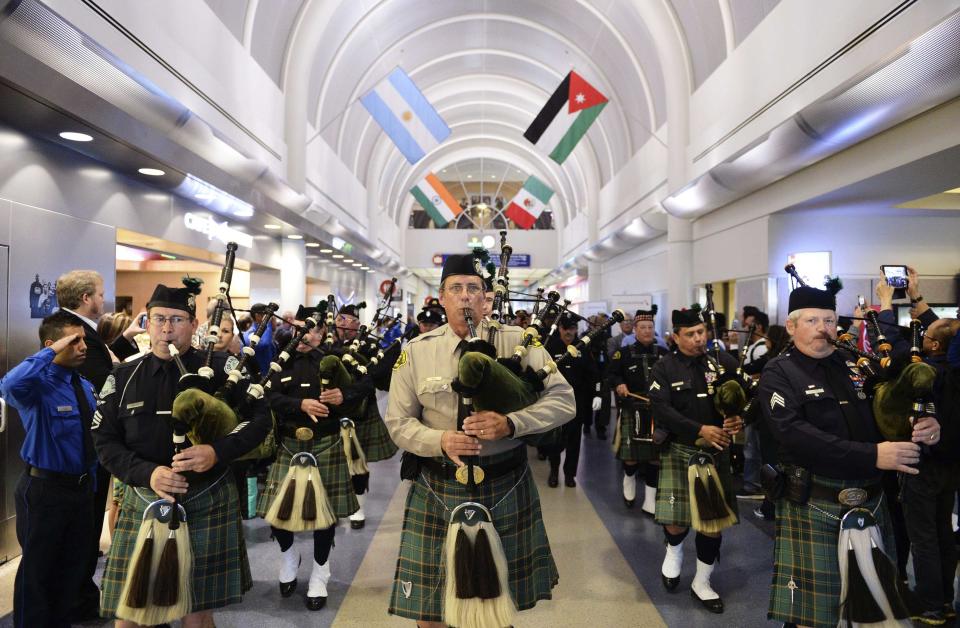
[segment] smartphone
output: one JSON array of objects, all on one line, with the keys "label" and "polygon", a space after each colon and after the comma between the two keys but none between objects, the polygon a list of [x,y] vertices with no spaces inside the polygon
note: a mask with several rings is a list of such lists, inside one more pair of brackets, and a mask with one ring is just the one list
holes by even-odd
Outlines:
[{"label": "smartphone", "polygon": [[857,299],[859,307],[863,312],[866,308],[866,303],[865,299],[862,295],[858,295]]},{"label": "smartphone", "polygon": [[906,265],[881,265],[881,271],[888,284],[895,289],[893,299],[901,299],[906,297],[905,290],[908,285],[908,273]]},{"label": "smartphone", "polygon": [[147,329],[147,314],[145,313],[140,315],[137,322],[139,327],[143,329]]}]

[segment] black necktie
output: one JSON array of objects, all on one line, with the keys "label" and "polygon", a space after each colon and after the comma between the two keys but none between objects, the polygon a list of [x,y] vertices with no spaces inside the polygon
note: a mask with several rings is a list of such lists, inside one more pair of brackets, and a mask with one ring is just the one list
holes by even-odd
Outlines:
[{"label": "black necktie", "polygon": [[78,408],[80,412],[83,432],[83,439],[84,457],[85,465],[89,466],[94,461],[96,457],[91,435],[91,428],[93,417],[93,412],[89,404],[79,373],[73,371],[71,377],[71,383],[77,400]]}]

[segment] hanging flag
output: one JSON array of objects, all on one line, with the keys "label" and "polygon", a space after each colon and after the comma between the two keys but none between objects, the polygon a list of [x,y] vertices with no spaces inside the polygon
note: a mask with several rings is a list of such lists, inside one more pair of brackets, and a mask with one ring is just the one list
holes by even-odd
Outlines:
[{"label": "hanging flag", "polygon": [[606,105],[609,100],[576,73],[571,70],[552,95],[525,132],[524,137],[545,152],[549,152],[549,157],[559,164],[564,162]]},{"label": "hanging flag", "polygon": [[548,186],[531,174],[521,189],[511,201],[505,212],[505,216],[524,229],[528,229],[533,226],[554,193]]},{"label": "hanging flag", "polygon": [[450,135],[451,130],[406,73],[399,66],[360,99],[362,103],[411,164],[415,164]]},{"label": "hanging flag", "polygon": [[431,172],[409,191],[434,221],[438,227],[443,227],[461,213],[462,209],[455,199],[438,178]]}]

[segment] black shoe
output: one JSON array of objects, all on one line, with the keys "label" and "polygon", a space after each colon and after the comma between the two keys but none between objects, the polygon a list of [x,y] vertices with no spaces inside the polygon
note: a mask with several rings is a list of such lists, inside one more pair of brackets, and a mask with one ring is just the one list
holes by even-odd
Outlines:
[{"label": "black shoe", "polygon": [[317,611],[321,610],[325,605],[328,597],[311,597],[307,596],[306,599],[306,607],[311,611]]},{"label": "black shoe", "polygon": [[718,597],[719,598],[708,600],[702,600],[691,588],[691,594],[693,598],[701,602],[701,603],[710,613],[721,614],[724,612],[724,605],[722,599]]},{"label": "black shoe", "polygon": [[662,582],[666,590],[671,592],[677,589],[680,581],[680,577],[669,578],[661,573]]},{"label": "black shoe", "polygon": [[956,611],[952,604],[953,603],[945,603],[942,610],[943,615],[947,620],[951,620],[956,619],[957,615]]},{"label": "black shoe", "polygon": [[279,582],[279,586],[281,597],[286,598],[290,597],[296,589],[297,585],[297,578],[289,582]]},{"label": "black shoe", "polygon": [[550,473],[548,477],[548,486],[552,488],[556,488],[559,484],[558,471],[551,469]]},{"label": "black shoe", "polygon": [[357,530],[365,528],[365,518],[360,520],[350,520],[350,525],[351,529]]},{"label": "black shoe", "polygon": [[73,612],[70,619],[71,623],[83,623],[101,619],[99,609],[99,604],[98,606],[86,608]]},{"label": "black shoe", "polygon": [[576,487],[576,482],[574,477],[565,477],[565,486],[571,488]]},{"label": "black shoe", "polygon": [[624,497],[623,501],[624,501],[626,508],[631,509],[633,508],[635,504],[635,500],[629,500]]},{"label": "black shoe", "polygon": [[911,613],[910,619],[921,624],[938,626],[946,623],[947,619],[941,610],[927,610],[920,613]]}]

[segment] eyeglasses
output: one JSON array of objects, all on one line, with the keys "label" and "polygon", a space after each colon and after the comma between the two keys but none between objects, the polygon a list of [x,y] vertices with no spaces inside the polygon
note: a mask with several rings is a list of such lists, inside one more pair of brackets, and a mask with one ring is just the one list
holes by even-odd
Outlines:
[{"label": "eyeglasses", "polygon": [[483,287],[476,284],[470,284],[466,285],[460,284],[454,284],[444,288],[452,294],[457,295],[463,294],[464,290],[471,296],[475,296],[483,291]]},{"label": "eyeglasses", "polygon": [[150,323],[155,325],[158,327],[163,327],[168,321],[174,328],[184,323],[189,321],[189,317],[180,316],[176,315],[168,317],[158,314],[154,314],[149,316]]}]

